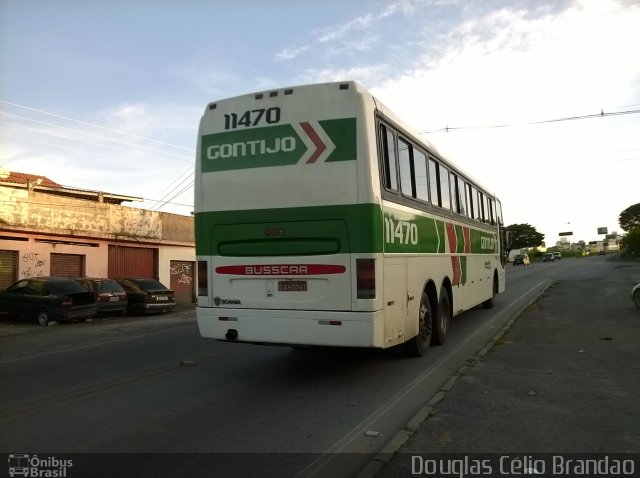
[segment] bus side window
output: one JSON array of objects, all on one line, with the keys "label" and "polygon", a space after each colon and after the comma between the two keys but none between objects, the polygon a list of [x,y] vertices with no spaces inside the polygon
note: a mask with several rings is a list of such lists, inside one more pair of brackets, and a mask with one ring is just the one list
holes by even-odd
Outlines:
[{"label": "bus side window", "polygon": [[382,145],[384,176],[384,187],[391,190],[397,190],[396,158],[395,138],[393,132],[389,130],[383,125],[380,126]]},{"label": "bus side window", "polygon": [[428,192],[427,171],[427,163],[425,154],[419,150],[415,149],[413,151],[414,164],[415,180],[416,198],[426,202],[429,200]]},{"label": "bus side window", "polygon": [[493,198],[489,198],[488,201],[489,205],[490,221],[491,225],[496,225],[495,205]]},{"label": "bus side window", "polygon": [[452,172],[450,175],[451,195],[453,211],[459,214],[464,215],[466,214],[464,202],[465,198],[464,193],[464,188],[461,189],[462,181],[457,175]]},{"label": "bus side window", "polygon": [[499,200],[496,200],[496,211],[497,221],[500,226],[504,225],[503,221],[501,204]]},{"label": "bus side window", "polygon": [[415,174],[413,170],[412,158],[412,146],[399,137],[398,142],[398,160],[400,175],[400,187],[403,195],[410,197],[415,197],[415,188],[413,178]]},{"label": "bus side window", "polygon": [[466,188],[466,184],[462,178],[457,177],[457,188],[458,198],[460,209],[459,211],[461,215],[466,216],[467,214],[467,209]]},{"label": "bus side window", "polygon": [[450,183],[449,180],[449,173],[448,169],[440,164],[439,166],[439,170],[440,190],[442,207],[449,210],[451,209]]},{"label": "bus side window", "polygon": [[441,202],[439,186],[438,181],[438,164],[433,158],[429,158],[428,164],[429,182],[429,192],[431,203],[435,206],[441,207]]},{"label": "bus side window", "polygon": [[489,223],[490,221],[490,216],[488,206],[488,199],[487,197],[484,193],[480,192],[482,204],[483,218],[482,217],[483,222]]},{"label": "bus side window", "polygon": [[471,192],[471,199],[473,214],[473,218],[480,221],[482,220],[481,207],[479,200],[478,191],[475,186],[470,186]]}]

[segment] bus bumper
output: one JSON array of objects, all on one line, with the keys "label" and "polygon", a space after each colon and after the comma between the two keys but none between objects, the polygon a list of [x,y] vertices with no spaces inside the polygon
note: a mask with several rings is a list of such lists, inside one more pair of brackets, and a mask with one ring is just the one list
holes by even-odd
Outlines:
[{"label": "bus bumper", "polygon": [[293,345],[384,348],[397,343],[397,342],[385,344],[384,335],[383,311],[367,312],[306,311],[296,310],[273,310],[235,309],[196,307],[196,314],[199,330],[202,337],[228,341],[268,344]]}]

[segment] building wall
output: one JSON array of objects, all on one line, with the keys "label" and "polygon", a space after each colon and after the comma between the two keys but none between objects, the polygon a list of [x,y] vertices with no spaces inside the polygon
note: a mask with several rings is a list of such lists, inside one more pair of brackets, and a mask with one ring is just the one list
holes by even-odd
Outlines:
[{"label": "building wall", "polygon": [[[67,197],[20,188],[0,187],[0,225],[9,225],[26,230],[36,230],[42,233],[89,236],[141,240],[163,240],[162,228],[163,222],[172,223],[171,219],[163,220],[165,213]],[[188,228],[188,223],[182,222],[183,228]],[[187,235],[183,234],[183,239],[187,239]]]},{"label": "building wall", "polygon": [[163,284],[169,286],[172,272],[171,261],[195,261],[193,217],[189,217],[76,198],[58,196],[49,193],[30,190],[24,187],[15,187],[0,186],[0,250],[17,251],[17,279],[33,276],[50,276],[51,254],[76,254],[84,257],[84,276],[108,277],[109,265],[109,246],[150,247],[158,250],[157,277]]}]

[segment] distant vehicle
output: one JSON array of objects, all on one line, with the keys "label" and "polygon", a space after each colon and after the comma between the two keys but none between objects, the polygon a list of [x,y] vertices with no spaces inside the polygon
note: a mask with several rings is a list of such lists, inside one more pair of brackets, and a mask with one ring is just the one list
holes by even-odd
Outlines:
[{"label": "distant vehicle", "polygon": [[526,254],[519,254],[514,257],[513,264],[514,266],[519,264],[526,265],[524,266],[530,265],[530,260],[528,255]]},{"label": "distant vehicle", "polygon": [[99,278],[85,278],[77,279],[86,289],[94,293],[96,297],[98,308],[98,314],[112,314],[125,315],[127,310],[128,304],[127,294],[123,287],[115,279]]},{"label": "distant vehicle", "polygon": [[97,306],[95,294],[87,290],[78,282],[70,278],[58,277],[35,277],[18,281],[0,293],[0,311],[23,318],[35,320],[39,325],[47,325],[54,320],[69,319],[84,320],[95,317],[97,310]]},{"label": "distant vehicle", "polygon": [[543,257],[543,262],[552,262],[556,260],[556,258],[553,253],[546,253]]},{"label": "distant vehicle", "polygon": [[552,253],[556,260],[561,260],[562,258],[561,253],[559,252],[554,252]]},{"label": "distant vehicle", "polygon": [[158,313],[163,313],[172,311],[176,304],[175,303],[174,291],[168,288],[157,280],[144,278],[120,278],[116,279],[125,290],[127,295],[128,303],[128,310],[133,313],[143,314]]},{"label": "distant vehicle", "polygon": [[640,309],[640,283],[633,288],[632,293],[632,298],[637,308]]},{"label": "distant vehicle", "polygon": [[599,256],[602,256],[606,254],[604,250],[600,250],[598,253]]}]

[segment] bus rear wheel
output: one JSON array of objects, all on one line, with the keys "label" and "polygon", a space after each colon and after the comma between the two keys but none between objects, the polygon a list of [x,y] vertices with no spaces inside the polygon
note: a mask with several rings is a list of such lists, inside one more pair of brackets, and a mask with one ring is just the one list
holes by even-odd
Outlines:
[{"label": "bus rear wheel", "polygon": [[489,299],[485,300],[482,304],[484,309],[490,309],[494,307],[495,303],[495,299],[498,292],[498,286],[497,277],[494,277],[492,295]]},{"label": "bus rear wheel", "polygon": [[442,287],[440,297],[434,328],[433,341],[435,345],[441,345],[446,342],[451,324],[451,304],[448,290],[444,287]]},{"label": "bus rear wheel", "polygon": [[405,352],[408,356],[416,357],[423,356],[428,350],[431,342],[432,326],[432,319],[431,306],[427,294],[423,290],[421,297],[418,319],[418,334],[403,345]]}]

